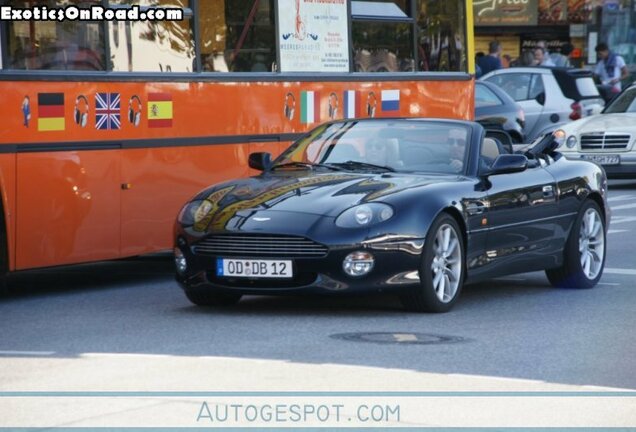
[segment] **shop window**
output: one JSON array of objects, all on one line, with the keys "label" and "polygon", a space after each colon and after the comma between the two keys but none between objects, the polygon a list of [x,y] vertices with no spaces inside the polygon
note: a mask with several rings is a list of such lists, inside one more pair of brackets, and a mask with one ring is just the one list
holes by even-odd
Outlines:
[{"label": "shop window", "polygon": [[113,21],[108,24],[111,60],[109,69],[114,71],[131,72],[190,72],[194,70],[195,61],[194,38],[191,24],[192,16],[188,0],[110,0],[110,7],[124,7],[133,5],[159,7],[182,8],[185,12],[185,19],[181,21]]},{"label": "shop window", "polygon": [[199,26],[201,30],[200,42],[203,72],[272,72],[276,70],[276,34],[274,22],[274,0],[206,0],[199,2]]},{"label": "shop window", "polygon": [[[105,67],[104,37],[101,23],[95,22],[63,21],[39,21],[32,20],[19,22],[10,21],[6,23],[6,46],[8,62],[7,69],[33,70],[65,70],[102,71]],[[80,7],[88,7],[102,3],[98,0],[90,1],[60,0],[56,1],[42,1],[37,4],[51,8],[73,5]],[[35,2],[26,0],[16,0],[10,4],[15,8],[24,8],[32,6]]]}]

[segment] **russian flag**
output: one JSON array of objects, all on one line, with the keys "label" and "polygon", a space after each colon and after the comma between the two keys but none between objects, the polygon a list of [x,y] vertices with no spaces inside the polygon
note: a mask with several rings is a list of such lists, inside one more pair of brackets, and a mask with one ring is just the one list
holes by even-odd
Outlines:
[{"label": "russian flag", "polygon": [[392,111],[399,111],[400,107],[400,90],[381,90],[381,107],[383,112]]},{"label": "russian flag", "polygon": [[310,91],[301,91],[301,115],[300,117],[301,123],[306,124],[315,123],[319,121],[320,115],[320,98],[318,92]]},{"label": "russian flag", "polygon": [[344,119],[351,119],[360,117],[360,109],[361,105],[360,100],[361,99],[359,91],[348,90],[344,92],[343,96],[344,110]]}]

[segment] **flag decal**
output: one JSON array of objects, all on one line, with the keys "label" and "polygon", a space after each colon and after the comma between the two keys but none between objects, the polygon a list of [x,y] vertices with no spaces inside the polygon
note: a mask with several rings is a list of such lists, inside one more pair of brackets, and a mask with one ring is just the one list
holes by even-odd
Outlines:
[{"label": "flag decal", "polygon": [[301,123],[307,124],[314,123],[318,122],[320,117],[320,98],[318,92],[310,91],[302,91],[301,94],[301,118],[300,116]]},{"label": "flag decal", "polygon": [[65,130],[64,103],[64,93],[38,93],[38,131],[60,131]]},{"label": "flag decal", "polygon": [[344,118],[351,119],[361,117],[360,108],[361,110],[360,96],[360,92],[352,90],[348,90],[344,92],[343,98],[344,112]]},{"label": "flag decal", "polygon": [[399,111],[400,107],[400,90],[381,90],[381,106],[383,112],[390,111]]},{"label": "flag decal", "polygon": [[148,96],[147,109],[148,127],[153,128],[168,127],[172,127],[173,113],[173,106],[172,95],[169,93],[149,93]]},{"label": "flag decal", "polygon": [[121,120],[120,105],[121,99],[119,93],[97,93],[95,98],[96,124],[96,129],[103,130],[113,130],[121,128]]}]

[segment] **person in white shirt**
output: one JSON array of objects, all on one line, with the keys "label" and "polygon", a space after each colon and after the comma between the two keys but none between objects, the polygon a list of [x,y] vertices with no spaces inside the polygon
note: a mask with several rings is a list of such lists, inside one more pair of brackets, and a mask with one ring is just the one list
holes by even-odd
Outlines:
[{"label": "person in white shirt", "polygon": [[611,87],[611,93],[619,93],[621,90],[621,80],[627,79],[630,76],[624,60],[622,57],[610,51],[606,43],[600,43],[596,46],[595,50],[597,54],[598,60],[594,73],[598,76],[603,86]]},{"label": "person in white shirt", "polygon": [[546,49],[542,47],[536,47],[534,50],[535,65],[540,66],[549,66],[553,67],[557,65],[552,61],[547,53]]}]

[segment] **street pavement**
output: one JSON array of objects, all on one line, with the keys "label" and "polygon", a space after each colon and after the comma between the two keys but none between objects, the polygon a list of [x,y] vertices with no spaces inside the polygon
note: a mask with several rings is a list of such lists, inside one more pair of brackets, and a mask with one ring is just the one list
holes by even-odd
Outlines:
[{"label": "street pavement", "polygon": [[[283,392],[281,399],[324,401],[325,394],[297,392],[340,392],[328,399],[351,401],[354,395],[383,404],[401,404],[401,417],[374,426],[599,426],[636,427],[636,345],[633,330],[636,326],[636,270],[634,254],[636,235],[636,182],[610,182],[611,227],[609,232],[606,270],[598,286],[589,290],[564,290],[552,288],[542,272],[516,275],[466,287],[456,307],[448,314],[420,314],[404,312],[395,297],[381,295],[365,297],[246,297],[235,307],[225,309],[199,308],[189,303],[174,281],[171,261],[157,256],[30,272],[14,277],[16,293],[0,301],[0,426],[220,426],[201,422],[201,400],[225,397],[226,406],[234,396],[223,392]],[[108,393],[101,398],[85,397],[93,392],[138,392],[125,399]],[[251,396],[239,394],[257,404],[273,394]],[[355,416],[352,425],[370,426]],[[45,405],[47,416],[32,415]],[[246,425],[273,425],[263,420]],[[82,394],[49,394],[70,391]],[[191,392],[222,392],[204,395]],[[385,392],[416,392],[405,395]],[[349,415],[357,410],[347,406]],[[337,426],[342,423],[316,423]]]}]

